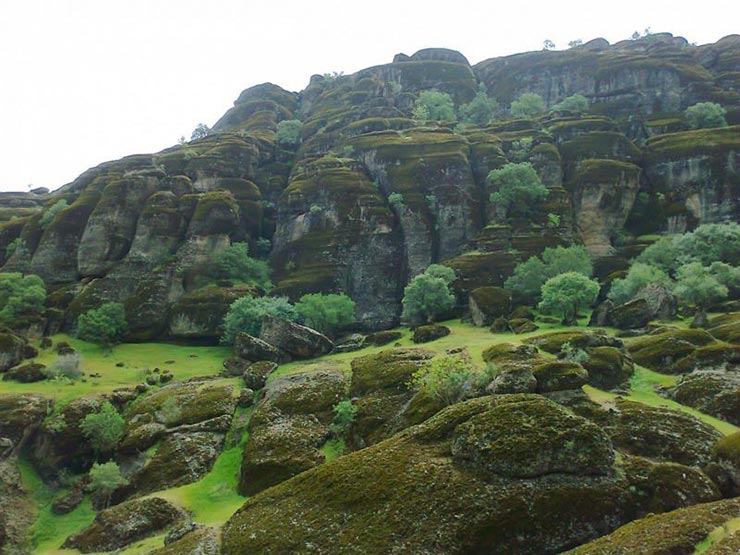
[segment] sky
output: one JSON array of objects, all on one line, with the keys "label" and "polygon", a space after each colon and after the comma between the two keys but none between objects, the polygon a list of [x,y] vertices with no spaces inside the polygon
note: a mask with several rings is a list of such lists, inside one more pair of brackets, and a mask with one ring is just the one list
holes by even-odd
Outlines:
[{"label": "sky", "polygon": [[208,0],[0,0],[0,191],[25,191],[32,187],[56,188],[69,182],[89,167],[131,154],[155,152],[175,144],[180,136],[188,137],[198,123],[214,124],[245,88],[268,81],[297,92],[306,86],[311,74],[333,72],[352,73],[366,67],[390,62],[396,53],[412,54],[423,47],[445,47],[462,51],[472,64],[493,57],[540,49],[547,38],[563,49],[570,40],[603,37],[613,43],[630,37],[634,31],[670,32],[699,44],[714,42],[726,35],[740,32],[740,2],[707,0],[693,2],[629,0],[618,2],[530,0],[524,2],[384,0],[358,3],[329,0],[300,1]]}]

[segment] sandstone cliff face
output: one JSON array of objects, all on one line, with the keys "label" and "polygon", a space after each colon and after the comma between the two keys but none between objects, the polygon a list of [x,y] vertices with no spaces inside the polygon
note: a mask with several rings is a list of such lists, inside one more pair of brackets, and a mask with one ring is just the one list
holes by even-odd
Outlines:
[{"label": "sandstone cliff face", "polygon": [[[682,231],[703,223],[737,219],[740,199],[737,154],[740,148],[738,83],[740,36],[729,36],[713,45],[693,47],[680,38],[660,34],[611,46],[602,39],[566,51],[534,52],[484,61],[472,67],[462,53],[430,48],[348,76],[314,76],[306,89],[296,94],[267,83],[244,90],[208,136],[152,155],[138,155],[99,165],[55,192],[0,195],[0,260],[4,271],[36,272],[55,290],[53,307],[66,312],[63,324],[70,329],[81,312],[111,299],[125,303],[133,340],[160,337],[215,341],[208,305],[220,316],[234,291],[209,294],[207,274],[214,255],[234,241],[247,241],[254,254],[259,239],[271,241],[270,261],[277,292],[295,299],[308,292],[344,291],[357,302],[359,320],[376,329],[397,322],[404,285],[432,262],[444,262],[457,269],[460,297],[472,287],[501,284],[517,262],[556,244],[584,243],[595,258],[615,256],[621,235]],[[530,162],[550,191],[547,199],[523,217],[503,213],[489,201],[488,173],[507,162]],[[486,126],[456,126],[456,122],[418,121],[411,116],[419,92],[433,88],[450,94],[457,108],[472,99],[481,83],[501,106],[494,122]],[[586,115],[556,112],[529,119],[512,120],[507,114],[509,102],[526,91],[541,94],[549,108],[571,94],[584,94],[591,102]],[[686,131],[681,112],[696,101],[716,101],[728,108],[728,129]],[[277,142],[277,124],[290,118],[302,121],[301,144],[289,146]],[[50,221],[42,223],[45,211],[62,198],[69,204]]]}]

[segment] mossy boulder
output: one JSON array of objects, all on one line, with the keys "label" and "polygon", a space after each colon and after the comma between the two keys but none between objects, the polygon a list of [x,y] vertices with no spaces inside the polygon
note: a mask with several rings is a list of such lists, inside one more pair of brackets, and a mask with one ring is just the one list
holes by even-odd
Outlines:
[{"label": "mossy boulder", "polygon": [[736,369],[717,370],[697,371],[682,376],[668,393],[671,398],[678,402],[736,425],[740,425],[740,374]]},{"label": "mossy boulder", "polygon": [[181,537],[168,542],[170,533],[165,539],[165,546],[161,548],[151,551],[148,555],[219,555],[220,551],[218,543],[218,534],[216,529],[209,527],[200,526]]},{"label": "mossy boulder", "polygon": [[412,340],[415,343],[425,343],[437,340],[450,334],[451,330],[448,327],[440,325],[424,325],[416,328],[413,333]]},{"label": "mossy boulder", "polygon": [[740,494],[740,430],[719,440],[714,447],[712,451],[712,458],[727,474],[733,487],[733,494],[736,495]]},{"label": "mossy boulder", "polygon": [[673,462],[690,466],[702,466],[709,462],[713,446],[722,436],[716,429],[692,416],[683,412],[661,407],[653,407],[639,403],[627,401],[619,401],[616,406],[618,413],[616,421],[613,425],[606,427],[617,449],[632,454],[666,462]]},{"label": "mossy boulder", "polygon": [[697,329],[678,329],[632,339],[627,346],[635,363],[649,368],[655,371],[666,373],[673,373],[677,363],[691,354],[697,349],[717,342],[707,331]]},{"label": "mossy boulder", "polygon": [[250,364],[244,371],[242,376],[246,386],[253,390],[257,390],[262,389],[265,385],[268,377],[277,367],[276,363],[268,361],[261,361]]},{"label": "mossy boulder", "polygon": [[386,331],[381,331],[373,333],[367,336],[365,342],[367,345],[382,346],[395,342],[402,338],[403,334],[401,332],[388,330]]},{"label": "mossy boulder", "polygon": [[295,358],[302,359],[317,357],[331,352],[334,346],[333,342],[327,337],[314,329],[279,318],[268,315],[263,318],[260,339]]},{"label": "mossy boulder", "polygon": [[729,366],[736,368],[740,362],[740,345],[734,345],[723,343],[718,343],[699,347],[690,354],[673,365],[672,369],[672,373],[679,373],[683,374],[697,370],[720,369]]},{"label": "mossy boulder", "polygon": [[740,514],[740,499],[731,499],[697,505],[657,515],[651,515],[626,525],[610,534],[565,553],[569,555],[621,555],[629,553],[630,555],[683,554],[689,555],[695,552],[696,545],[701,542],[716,528]]},{"label": "mossy boulder", "polygon": [[477,288],[470,292],[468,304],[473,323],[477,326],[488,326],[497,318],[507,316],[511,310],[511,293],[503,288],[490,286]]},{"label": "mossy boulder", "polygon": [[238,333],[235,338],[234,347],[234,351],[237,357],[244,360],[252,362],[267,361],[279,364],[290,361],[290,356],[285,352],[263,340],[245,333]]},{"label": "mossy boulder", "polygon": [[535,332],[540,328],[535,322],[530,319],[524,318],[512,318],[507,321],[507,325],[510,330],[514,333],[518,335]]},{"label": "mossy boulder", "polygon": [[564,361],[548,361],[537,365],[533,369],[533,374],[537,382],[536,392],[541,393],[548,393],[558,391],[579,389],[588,382],[588,373],[579,363]]},{"label": "mossy boulder", "polygon": [[483,470],[511,478],[532,478],[553,473],[563,473],[579,475],[608,474],[614,461],[614,454],[609,437],[596,425],[582,418],[571,415],[557,405],[542,398],[534,398],[503,403],[475,416],[456,427],[452,437],[451,452],[454,459],[468,462]]},{"label": "mossy boulder", "polygon": [[580,363],[588,372],[588,384],[601,389],[613,389],[626,384],[634,373],[634,364],[629,354],[623,349],[608,346],[588,348],[588,358]]},{"label": "mossy boulder", "polygon": [[711,318],[705,329],[719,340],[731,343],[740,343],[740,313],[730,313]]},{"label": "mossy boulder", "polygon": [[18,366],[7,371],[3,376],[3,381],[7,381],[12,380],[21,383],[32,383],[42,381],[47,378],[44,372],[46,365],[35,363],[30,363],[24,365]]},{"label": "mossy boulder", "polygon": [[9,439],[13,448],[20,446],[22,440],[28,437],[42,422],[46,416],[47,412],[48,401],[39,395],[29,394],[7,394],[0,394],[0,413],[2,417],[0,421],[0,437]]},{"label": "mossy boulder", "polygon": [[77,549],[84,553],[118,550],[134,542],[158,533],[186,518],[185,512],[164,499],[155,497],[130,501],[99,512],[92,524],[80,532],[68,538],[63,544],[63,548],[70,549]]},{"label": "mossy boulder", "polygon": [[24,359],[25,341],[19,337],[10,333],[0,333],[0,372],[4,372],[20,363]]},{"label": "mossy boulder", "polygon": [[652,318],[652,313],[647,300],[643,298],[639,298],[620,305],[614,306],[609,312],[607,317],[610,325],[619,329],[630,329],[643,328],[649,323]]},{"label": "mossy boulder", "polygon": [[[450,406],[418,426],[411,427],[387,440],[312,469],[249,499],[222,528],[222,552],[227,555],[251,552],[269,554],[302,552],[309,543],[316,552],[346,555],[352,553],[383,554],[391,552],[426,553],[556,554],[573,545],[604,534],[622,524],[631,499],[624,482],[610,470],[612,451],[608,439],[594,424],[573,416],[541,397],[499,396],[476,399]],[[507,459],[498,462],[484,451],[486,433],[502,435],[504,448],[499,451]],[[450,445],[455,439],[474,460],[452,455]],[[537,455],[542,440],[554,458],[554,464]],[[526,434],[507,434],[514,423],[525,426]],[[562,444],[545,430],[550,428],[564,433]],[[550,474],[538,473],[562,466],[563,471]],[[536,475],[522,480],[504,474]],[[502,475],[485,469],[491,463]],[[481,443],[470,443],[480,435]],[[586,474],[572,473],[578,468]],[[508,401],[512,410],[503,408]],[[567,464],[575,457],[576,465]]]},{"label": "mossy boulder", "polygon": [[242,494],[251,495],[282,482],[325,461],[325,457],[319,450],[329,436],[329,427],[333,418],[333,407],[344,397],[347,387],[347,380],[341,372],[327,368],[309,373],[278,378],[269,382],[249,422],[249,438],[244,447],[239,484],[239,490]]},{"label": "mossy boulder", "polygon": [[621,339],[615,337],[601,330],[576,330],[572,331],[564,331],[547,333],[523,340],[525,343],[534,345],[546,352],[553,354],[557,354],[561,352],[563,344],[569,343],[572,347],[586,350],[591,348],[608,346],[610,347],[621,348],[624,344]]}]

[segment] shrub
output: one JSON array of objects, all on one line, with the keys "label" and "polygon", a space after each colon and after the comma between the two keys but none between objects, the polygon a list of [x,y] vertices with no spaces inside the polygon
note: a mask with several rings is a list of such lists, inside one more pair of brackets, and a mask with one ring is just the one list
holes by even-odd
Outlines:
[{"label": "shrub", "polygon": [[522,302],[535,303],[539,298],[543,284],[549,279],[563,273],[570,272],[577,272],[587,277],[591,277],[593,270],[591,259],[586,249],[582,246],[575,245],[566,248],[561,246],[554,248],[546,248],[543,252],[541,258],[534,256],[515,267],[513,275],[506,280],[505,287],[515,293]]},{"label": "shrub", "polygon": [[353,405],[351,400],[346,399],[339,402],[333,407],[334,416],[331,428],[332,433],[336,436],[341,437],[347,434],[350,426],[355,420],[357,413],[357,407]]},{"label": "shrub", "polygon": [[302,124],[300,120],[295,119],[291,120],[283,120],[277,124],[277,132],[276,137],[279,144],[287,146],[296,146],[300,144],[302,139]]},{"label": "shrub", "polygon": [[99,308],[90,310],[80,315],[77,321],[77,336],[81,339],[101,345],[105,347],[109,347],[121,341],[128,327],[126,319],[124,306],[120,303],[111,302],[104,304]]},{"label": "shrub", "polygon": [[684,113],[684,118],[687,124],[692,129],[727,127],[727,122],[725,118],[726,111],[721,105],[711,102],[701,102],[687,108]]},{"label": "shrub", "polygon": [[589,106],[589,99],[579,93],[565,98],[551,108],[551,111],[567,111],[579,113],[587,111]]},{"label": "shrub", "polygon": [[558,315],[562,317],[563,325],[577,325],[577,319],[578,311],[582,308],[592,306],[599,294],[599,284],[580,273],[574,272],[567,272],[548,279],[542,287],[541,295],[542,299],[538,306],[543,313]]},{"label": "shrub", "polygon": [[711,273],[710,268],[704,266],[697,261],[680,267],[676,274],[676,285],[674,289],[674,293],[681,303],[688,307],[693,306],[704,312],[708,306],[727,297],[729,289],[724,285]]},{"label": "shrub", "polygon": [[66,199],[59,199],[56,203],[46,210],[40,219],[39,224],[42,229],[46,229],[51,222],[52,222],[58,213],[62,211],[68,207],[68,203]]},{"label": "shrub", "polygon": [[89,490],[105,498],[104,507],[107,507],[110,503],[110,496],[115,490],[128,484],[128,480],[122,476],[119,466],[115,462],[112,461],[101,464],[95,463],[89,471]]},{"label": "shrub", "polygon": [[487,95],[485,85],[481,83],[478,91],[471,102],[463,105],[459,109],[460,115],[460,119],[465,123],[480,125],[482,126],[490,123],[498,106],[498,102]]},{"label": "shrub", "polygon": [[259,336],[264,316],[270,315],[293,321],[297,320],[297,314],[294,307],[286,297],[242,297],[232,303],[224,319],[224,334],[221,341],[226,344],[232,344],[237,333],[243,332],[253,336]]},{"label": "shrub", "polygon": [[248,243],[238,242],[232,244],[215,256],[214,277],[218,279],[230,279],[239,282],[260,287],[267,292],[272,288],[269,266],[266,261],[249,257]]},{"label": "shrub", "polygon": [[449,94],[435,90],[427,90],[421,92],[417,98],[413,112],[414,119],[421,120],[438,120],[451,121],[456,119],[454,105],[453,101]]},{"label": "shrub", "polygon": [[333,336],[355,320],[355,302],[344,294],[325,294],[315,293],[303,295],[295,306],[296,312],[304,324],[325,334]]},{"label": "shrub", "polygon": [[81,359],[80,355],[76,352],[71,353],[63,354],[58,355],[55,361],[51,366],[46,368],[44,372],[49,379],[66,379],[74,382],[82,378],[84,372],[80,369]]},{"label": "shrub", "polygon": [[454,307],[455,299],[449,288],[449,284],[455,277],[454,270],[436,265],[431,265],[425,272],[413,278],[404,290],[402,319],[412,325],[427,322],[433,322],[435,318]]},{"label": "shrub", "polygon": [[24,276],[20,273],[0,273],[0,322],[10,325],[17,323],[18,319],[25,316],[34,316],[43,313],[46,297],[46,289],[43,281],[39,276],[33,275]]},{"label": "shrub", "polygon": [[404,209],[404,196],[400,193],[395,192],[388,195],[388,201],[390,205],[398,210]]},{"label": "shrub", "polygon": [[535,93],[524,93],[511,103],[510,111],[514,117],[527,118],[537,116],[545,111],[545,104],[543,98],[539,95]]},{"label": "shrub", "polygon": [[542,183],[538,175],[531,164],[527,162],[508,163],[501,168],[490,171],[487,177],[489,183],[497,190],[490,195],[490,203],[502,206],[507,213],[512,207],[520,214],[527,215],[534,205],[545,199],[548,195],[549,191]]},{"label": "shrub", "polygon": [[6,247],[5,252],[5,256],[6,260],[11,258],[14,253],[20,248],[22,249],[23,242],[19,236],[10,242]]},{"label": "shrub", "polygon": [[199,123],[195,128],[191,134],[191,140],[196,140],[204,138],[209,135],[211,131],[209,127],[203,123]]},{"label": "shrub", "polygon": [[429,363],[418,370],[412,375],[411,384],[430,396],[436,398],[446,406],[480,395],[491,380],[494,367],[490,366],[486,370],[482,370],[473,365],[471,361],[459,356],[443,356],[432,359]]},{"label": "shrub", "polygon": [[678,256],[678,249],[675,237],[663,237],[645,249],[635,260],[636,263],[642,263],[659,269],[668,274],[673,272],[676,268]]},{"label": "shrub", "polygon": [[96,453],[101,454],[108,453],[112,451],[124,435],[125,429],[125,421],[112,404],[106,401],[101,406],[99,412],[86,415],[81,422],[80,427],[84,435],[90,442]]},{"label": "shrub", "polygon": [[617,279],[612,282],[610,290],[607,297],[616,304],[623,304],[633,299],[640,289],[650,284],[656,283],[664,285],[669,289],[672,287],[671,279],[664,271],[657,267],[636,261],[630,268],[624,279]]}]

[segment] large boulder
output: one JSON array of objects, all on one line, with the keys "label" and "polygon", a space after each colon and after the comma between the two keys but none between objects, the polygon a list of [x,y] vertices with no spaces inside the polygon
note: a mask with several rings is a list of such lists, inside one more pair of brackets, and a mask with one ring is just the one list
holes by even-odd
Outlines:
[{"label": "large boulder", "polygon": [[168,534],[165,540],[165,546],[149,553],[149,555],[220,555],[220,551],[218,543],[218,533],[216,529],[208,527],[196,527],[195,529],[172,541],[168,541],[170,534]]},{"label": "large boulder", "polygon": [[271,315],[264,316],[260,335],[260,339],[295,358],[302,359],[317,357],[330,352],[333,348],[333,342],[318,331]]},{"label": "large boulder", "polygon": [[740,430],[721,439],[714,447],[712,453],[712,460],[723,469],[727,476],[732,487],[731,495],[740,495]]},{"label": "large boulder", "polygon": [[415,343],[425,343],[437,340],[450,334],[451,332],[449,327],[438,325],[424,325],[416,328],[413,333],[412,340]]},{"label": "large boulder", "polygon": [[186,513],[166,500],[156,497],[129,501],[99,512],[92,524],[80,532],[66,539],[62,547],[68,549],[77,549],[84,553],[119,550],[132,543],[162,531],[185,519]]},{"label": "large boulder", "polygon": [[45,380],[48,376],[44,373],[45,365],[34,363],[30,363],[15,367],[7,371],[3,376],[3,381],[8,381],[13,380],[22,383],[33,383]]},{"label": "large boulder", "polygon": [[38,395],[28,394],[0,394],[0,438],[6,438],[10,443],[12,449],[20,446],[30,436],[46,417],[49,404],[48,400]]},{"label": "large boulder", "polygon": [[608,315],[608,321],[610,325],[619,329],[637,329],[645,327],[650,321],[653,315],[647,300],[644,298],[632,299],[626,303],[620,305],[614,306]]},{"label": "large boulder", "polygon": [[472,290],[469,295],[468,302],[471,318],[475,326],[489,326],[492,322],[498,318],[508,316],[511,310],[511,293],[505,289],[498,287],[489,286],[487,287],[480,287]]},{"label": "large boulder", "polygon": [[697,371],[682,376],[668,392],[670,398],[678,402],[736,425],[740,425],[740,372],[735,369],[720,369]]},{"label": "large boulder", "polygon": [[620,348],[624,346],[623,341],[601,330],[575,330],[571,331],[561,331],[551,332],[535,336],[524,340],[524,343],[534,345],[546,352],[553,354],[561,353],[563,345],[568,344],[573,348],[575,348],[587,350],[591,348],[606,346]]},{"label": "large boulder", "polygon": [[4,372],[20,363],[24,359],[25,343],[20,337],[10,333],[0,333],[0,372]]},{"label": "large boulder", "polygon": [[237,357],[251,362],[268,361],[280,364],[290,360],[290,356],[279,348],[261,339],[245,333],[238,333],[235,338],[234,349]]},{"label": "large boulder", "polygon": [[700,347],[716,343],[715,339],[706,331],[698,329],[675,329],[652,335],[644,336],[630,340],[628,346],[629,351],[635,363],[641,365],[658,372],[673,373],[676,364],[693,353]]},{"label": "large boulder", "polygon": [[533,369],[533,374],[537,382],[536,392],[541,393],[548,393],[558,391],[579,389],[588,382],[588,372],[578,363],[566,361],[547,361],[536,365]]},{"label": "large boulder", "polygon": [[588,356],[581,364],[588,372],[588,383],[595,387],[603,389],[612,389],[622,386],[628,382],[634,372],[634,364],[629,354],[623,349],[607,346],[590,348],[586,351]]}]

